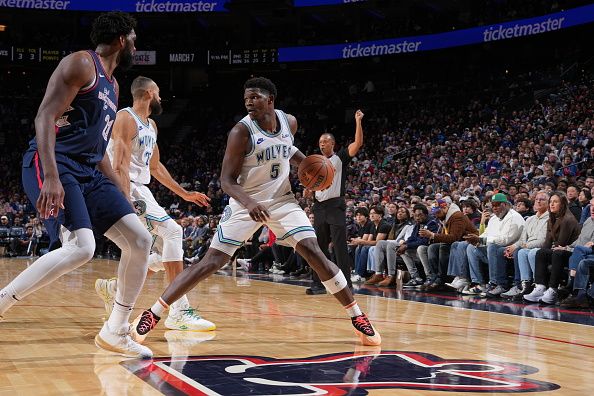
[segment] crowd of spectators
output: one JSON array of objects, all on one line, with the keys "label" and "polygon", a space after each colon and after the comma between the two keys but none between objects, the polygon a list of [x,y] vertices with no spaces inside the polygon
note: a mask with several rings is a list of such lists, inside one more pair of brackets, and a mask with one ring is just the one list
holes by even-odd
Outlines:
[{"label": "crowd of spectators", "polygon": [[[533,300],[548,303],[569,300],[564,306],[585,306],[584,292],[576,304],[571,289],[577,268],[587,269],[592,261],[577,260],[592,254],[592,213],[590,204],[594,188],[592,168],[594,153],[594,132],[592,80],[588,77],[579,81],[562,83],[549,95],[507,112],[496,102],[473,101],[462,108],[400,109],[400,121],[396,121],[379,112],[365,120],[365,145],[352,164],[347,183],[347,220],[352,223],[353,281],[384,287],[394,286],[398,262],[412,277],[404,287],[433,291],[450,287],[463,294]],[[301,269],[274,264],[276,256],[270,262],[270,271],[283,274],[299,274]],[[307,211],[311,203],[297,191],[299,202]],[[572,275],[567,281],[560,273],[570,263]],[[557,235],[560,229],[569,236],[561,241]],[[528,275],[520,275],[520,269],[532,268]],[[573,221],[566,224],[557,220],[560,216]],[[548,273],[552,261],[555,269]],[[580,289],[585,289],[587,276]],[[421,231],[431,224],[432,229]]]},{"label": "crowd of spectators", "polygon": [[[586,260],[592,246],[590,201],[594,192],[594,98],[591,75],[561,82],[543,95],[515,105],[509,104],[529,87],[533,89],[548,73],[535,73],[489,82],[489,89],[482,89],[482,96],[451,100],[447,86],[439,95],[433,89],[431,99],[397,85],[379,97],[376,87],[385,86],[386,81],[366,79],[355,87],[330,81],[315,88],[314,84],[300,90],[283,79],[278,83],[288,94],[279,98],[278,106],[296,115],[300,125],[295,142],[307,155],[316,151],[316,139],[324,130],[336,133],[339,147],[348,143],[338,129],[345,111],[358,104],[369,107],[364,120],[365,144],[353,160],[347,178],[347,222],[354,265],[353,281],[390,288],[396,284],[397,267],[411,275],[404,286],[433,291],[450,286],[462,293],[490,297],[509,296],[553,302],[577,296],[564,296],[559,286],[576,285],[562,275],[567,265],[583,290],[587,284],[588,261],[584,264],[570,253],[579,251]],[[227,132],[243,113],[237,107],[224,103],[202,111],[202,137],[191,134],[178,144],[163,130],[159,142],[162,160],[183,187],[208,193],[212,205],[203,209],[179,199],[154,180],[150,186],[156,198],[184,228],[184,249],[189,262],[195,262],[205,251],[229,198],[221,189],[219,177]],[[0,97],[0,169],[4,177],[0,187],[0,215],[6,217],[5,254],[42,254],[37,242],[45,238],[34,208],[23,193],[20,181],[20,159],[33,130],[32,121],[37,101],[9,94]],[[282,249],[272,249],[252,270],[269,270],[279,274],[305,275],[309,272],[303,260]],[[294,169],[290,177],[299,203],[310,214],[311,201],[304,197]],[[409,100],[396,103],[385,100],[389,92],[405,92]],[[98,243],[98,256],[118,254],[112,245]],[[536,237],[534,223],[538,221],[540,230],[551,229]],[[21,234],[10,236],[11,227],[22,227]],[[332,82],[346,91],[327,89]],[[251,241],[254,247],[261,238],[259,232]],[[583,292],[577,304],[584,305]],[[332,246],[324,247],[331,257]]]}]

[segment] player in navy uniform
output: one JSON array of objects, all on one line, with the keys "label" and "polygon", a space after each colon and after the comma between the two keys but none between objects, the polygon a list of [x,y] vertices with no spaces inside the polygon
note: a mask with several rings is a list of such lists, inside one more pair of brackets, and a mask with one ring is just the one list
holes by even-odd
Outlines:
[{"label": "player in navy uniform", "polygon": [[[130,357],[151,357],[153,352],[134,341],[128,335],[129,317],[145,279],[152,239],[149,233],[139,220],[126,196],[122,192],[122,183],[113,171],[105,153],[117,111],[118,85],[113,75],[115,67],[130,68],[133,59],[136,21],[126,13],[110,12],[99,16],[93,23],[91,38],[96,46],[95,51],[79,51],[64,58],[52,74],[35,120],[36,135],[24,156],[22,175],[24,188],[31,202],[35,203],[41,218],[53,224],[59,223],[61,227],[48,226],[54,240],[61,238],[63,246],[41,257],[0,291],[0,317],[16,302],[90,260],[94,255],[95,243],[93,232],[106,235],[122,249],[122,255],[118,271],[120,280],[112,313],[95,340],[98,347]],[[61,235],[55,235],[61,228]]]}]

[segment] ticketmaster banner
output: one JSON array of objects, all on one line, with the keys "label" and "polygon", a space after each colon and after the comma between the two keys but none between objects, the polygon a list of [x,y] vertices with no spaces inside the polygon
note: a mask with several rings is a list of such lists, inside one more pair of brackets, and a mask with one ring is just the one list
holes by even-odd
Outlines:
[{"label": "ticketmaster banner", "polygon": [[156,13],[177,12],[214,12],[227,11],[225,5],[228,0],[211,1],[207,0],[194,1],[190,0],[181,1],[163,0],[103,0],[99,1],[83,0],[0,0],[0,7],[16,8],[21,9],[55,10],[90,11],[108,11],[117,10],[129,12],[152,12]]},{"label": "ticketmaster banner", "polygon": [[294,6],[297,7],[320,6],[327,5],[348,4],[353,3],[359,3],[367,0],[294,0]]},{"label": "ticketmaster banner", "polygon": [[401,54],[440,49],[496,41],[545,33],[580,25],[594,22],[594,4],[571,9],[562,12],[526,19],[443,33],[427,35],[373,41],[314,46],[278,48],[278,62],[290,62],[320,60],[343,59]]}]

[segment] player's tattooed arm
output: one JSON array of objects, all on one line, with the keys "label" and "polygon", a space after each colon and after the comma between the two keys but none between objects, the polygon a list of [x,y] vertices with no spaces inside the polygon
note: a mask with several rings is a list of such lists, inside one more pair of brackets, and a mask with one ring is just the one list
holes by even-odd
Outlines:
[{"label": "player's tattooed arm", "polygon": [[221,173],[221,184],[223,191],[236,200],[247,209],[252,219],[259,222],[265,221],[269,216],[267,209],[262,205],[252,199],[238,183],[237,180],[241,171],[246,153],[247,154],[250,143],[249,131],[245,125],[238,123],[231,130],[228,137]]},{"label": "player's tattooed arm", "polygon": [[42,218],[58,217],[59,207],[63,207],[64,191],[59,178],[55,156],[55,144],[56,138],[55,123],[63,114],[82,88],[93,82],[95,75],[95,68],[91,55],[84,51],[80,51],[65,57],[59,64],[50,77],[43,100],[39,107],[35,120],[35,126],[39,157],[44,174],[44,182],[36,206]]}]

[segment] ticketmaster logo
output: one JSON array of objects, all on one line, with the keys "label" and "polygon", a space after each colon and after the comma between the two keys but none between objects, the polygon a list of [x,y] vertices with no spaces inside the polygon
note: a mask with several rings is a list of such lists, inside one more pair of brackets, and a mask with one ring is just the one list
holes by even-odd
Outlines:
[{"label": "ticketmaster logo", "polygon": [[66,10],[71,1],[47,0],[0,0],[0,7],[22,8],[29,9],[39,9],[62,10]]},{"label": "ticketmaster logo", "polygon": [[104,0],[100,2],[93,2],[86,0],[71,1],[67,0],[0,0],[0,7],[5,7],[26,9],[69,10],[108,11],[117,9],[128,12],[204,12],[223,11],[226,0],[212,1],[192,1],[148,0],[128,1],[124,2],[119,0]]},{"label": "ticketmaster logo", "polygon": [[537,23],[527,24],[517,24],[512,27],[504,28],[503,25],[496,25],[490,27],[483,32],[483,40],[486,42],[519,37],[548,32],[561,29],[562,28],[562,24],[565,18],[561,17],[562,18],[549,18],[545,21]]},{"label": "ticketmaster logo", "polygon": [[136,12],[209,12],[214,11],[217,5],[217,2],[202,1],[174,2],[169,1],[163,2],[156,2],[155,0],[147,1],[143,0],[135,3],[136,8]]},{"label": "ticketmaster logo", "polygon": [[422,41],[408,42],[406,40],[397,44],[390,44],[380,45],[376,44],[368,45],[364,45],[358,44],[355,46],[348,45],[342,49],[342,58],[353,58],[371,56],[389,55],[402,53],[417,52]]}]

